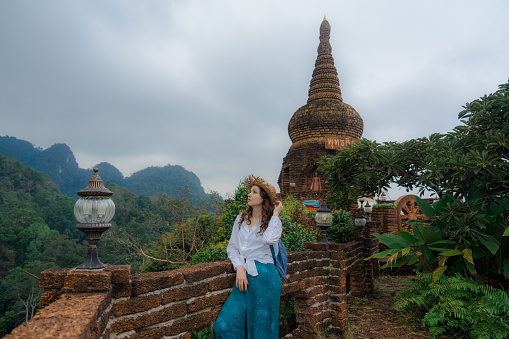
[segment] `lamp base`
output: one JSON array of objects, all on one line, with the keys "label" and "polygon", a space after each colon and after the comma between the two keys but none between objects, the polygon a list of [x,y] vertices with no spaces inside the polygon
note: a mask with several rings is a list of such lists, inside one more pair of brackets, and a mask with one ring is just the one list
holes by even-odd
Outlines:
[{"label": "lamp base", "polygon": [[331,226],[328,224],[318,224],[318,227],[321,229],[322,237],[321,241],[318,243],[324,243],[328,244],[330,242],[327,239],[326,235],[327,229]]},{"label": "lamp base", "polygon": [[107,266],[99,260],[97,246],[95,245],[90,245],[88,249],[87,256],[86,260],[80,265],[75,269],[101,269]]}]

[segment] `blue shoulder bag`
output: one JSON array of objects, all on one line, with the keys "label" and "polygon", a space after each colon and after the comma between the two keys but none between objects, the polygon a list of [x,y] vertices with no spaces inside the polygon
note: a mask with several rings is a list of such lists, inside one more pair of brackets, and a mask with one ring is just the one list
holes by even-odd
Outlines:
[{"label": "blue shoulder bag", "polygon": [[270,244],[270,247],[275,266],[276,266],[277,270],[282,281],[286,279],[287,263],[287,254],[286,249],[284,245],[280,239],[278,242],[278,246],[279,250],[277,256],[275,255],[274,246]]}]

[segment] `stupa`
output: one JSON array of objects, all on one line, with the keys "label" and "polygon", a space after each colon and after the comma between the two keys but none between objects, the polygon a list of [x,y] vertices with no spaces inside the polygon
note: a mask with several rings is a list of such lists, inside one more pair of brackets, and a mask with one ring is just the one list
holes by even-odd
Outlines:
[{"label": "stupa", "polygon": [[330,44],[330,34],[331,28],[329,23],[325,17],[320,26],[320,42],[318,48],[318,54],[309,88],[307,104],[298,109],[289,122],[288,131],[292,144],[284,159],[278,181],[281,197],[291,194],[299,200],[322,200],[328,197],[328,187],[321,173],[317,171],[319,158],[325,155],[336,155],[344,148],[351,143],[359,141],[363,132],[363,120],[354,108],[344,102],[342,98],[338,75],[332,55],[332,48]]}]

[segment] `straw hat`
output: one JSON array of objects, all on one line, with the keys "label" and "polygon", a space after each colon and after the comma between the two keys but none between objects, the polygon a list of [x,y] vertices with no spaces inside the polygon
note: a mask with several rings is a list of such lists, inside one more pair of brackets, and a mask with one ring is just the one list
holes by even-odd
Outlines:
[{"label": "straw hat", "polygon": [[249,175],[249,176],[245,178],[245,183],[248,189],[252,189],[250,188],[255,185],[261,187],[268,195],[272,204],[276,203],[276,191],[273,185],[272,186],[269,182],[262,178],[253,175]]}]

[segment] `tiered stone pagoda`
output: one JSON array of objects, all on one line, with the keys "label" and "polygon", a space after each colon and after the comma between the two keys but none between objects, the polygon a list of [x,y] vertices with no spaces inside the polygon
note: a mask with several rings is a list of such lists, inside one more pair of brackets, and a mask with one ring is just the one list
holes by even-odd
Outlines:
[{"label": "tiered stone pagoda", "polygon": [[307,104],[298,109],[289,122],[288,131],[292,144],[284,160],[278,181],[281,198],[291,193],[299,200],[322,200],[328,197],[328,187],[321,175],[317,170],[319,158],[325,155],[337,155],[340,149],[344,148],[350,143],[359,141],[363,132],[363,120],[353,107],[343,102],[337,71],[335,66],[330,43],[330,23],[324,18],[320,28],[320,40],[317,57],[310,85]]}]

